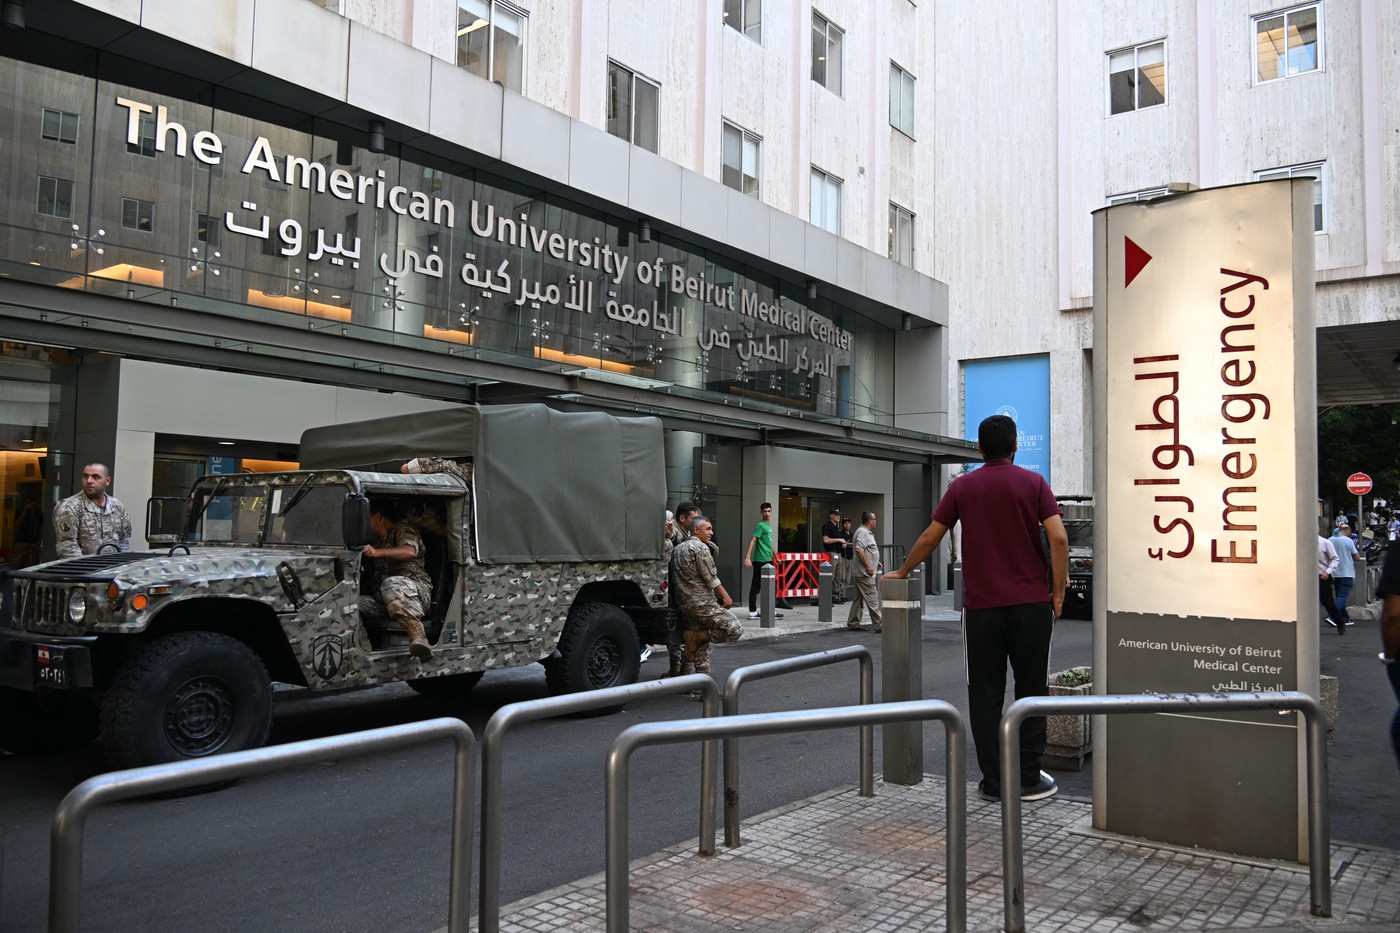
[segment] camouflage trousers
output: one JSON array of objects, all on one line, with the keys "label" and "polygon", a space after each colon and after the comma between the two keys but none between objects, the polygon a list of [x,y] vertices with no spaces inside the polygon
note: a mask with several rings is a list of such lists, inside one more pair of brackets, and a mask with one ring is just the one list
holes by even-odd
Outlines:
[{"label": "camouflage trousers", "polygon": [[693,661],[695,673],[710,673],[711,645],[735,642],[742,637],[744,630],[742,625],[732,612],[714,604],[708,606],[696,607],[684,606],[681,611],[684,627],[684,649],[686,655],[694,654],[685,660]]},{"label": "camouflage trousers", "polygon": [[408,576],[388,576],[380,582],[377,593],[378,597],[362,595],[359,602],[360,618],[372,621],[383,621],[385,617],[402,626],[408,621],[415,621],[421,624],[431,602],[431,591],[428,585]]}]

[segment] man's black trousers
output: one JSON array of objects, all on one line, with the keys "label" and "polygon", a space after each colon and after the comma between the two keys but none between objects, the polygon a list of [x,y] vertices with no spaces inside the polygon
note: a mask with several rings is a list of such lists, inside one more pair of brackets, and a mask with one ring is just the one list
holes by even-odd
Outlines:
[{"label": "man's black trousers", "polygon": [[[977,758],[986,788],[998,792],[1000,783],[999,724],[1003,709],[1008,661],[1013,674],[1015,699],[1048,695],[1047,679],[1054,618],[1052,603],[1044,602],[964,611],[964,638],[969,694],[969,721]],[[1022,723],[1020,735],[1021,787],[1031,787],[1039,781],[1040,761],[1046,745],[1046,718],[1033,716]]]}]

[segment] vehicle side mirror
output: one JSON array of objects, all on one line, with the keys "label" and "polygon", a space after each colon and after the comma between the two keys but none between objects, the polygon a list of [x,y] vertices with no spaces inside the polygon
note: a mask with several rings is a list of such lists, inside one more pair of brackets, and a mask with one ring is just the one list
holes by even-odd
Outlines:
[{"label": "vehicle side mirror", "polygon": [[342,509],[342,529],[344,544],[347,549],[359,549],[372,542],[369,501],[365,496],[351,494],[346,496]]}]

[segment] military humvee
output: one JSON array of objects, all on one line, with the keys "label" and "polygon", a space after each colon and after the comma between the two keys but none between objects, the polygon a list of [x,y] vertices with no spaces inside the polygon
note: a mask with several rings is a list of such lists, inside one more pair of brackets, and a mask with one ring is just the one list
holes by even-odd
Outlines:
[{"label": "military humvee", "polygon": [[[663,531],[665,484],[662,436],[658,420],[519,405],[460,409],[309,430],[302,436],[302,470],[280,473],[205,476],[194,485],[176,534],[147,536],[167,549],[138,553],[105,552],[13,571],[7,626],[0,628],[0,746],[12,750],[92,738],[95,726],[113,766],[131,767],[260,746],[269,735],[273,681],[329,692],[403,681],[422,694],[451,698],[467,692],[489,670],[542,662],[550,690],[563,693],[636,682],[642,643],[662,643],[675,620],[666,603]],[[369,496],[390,498],[421,533],[433,600],[424,622],[434,657],[422,662],[409,655],[407,633],[361,608],[361,547],[369,542]],[[400,473],[404,461],[424,457],[449,459],[448,472]]]}]

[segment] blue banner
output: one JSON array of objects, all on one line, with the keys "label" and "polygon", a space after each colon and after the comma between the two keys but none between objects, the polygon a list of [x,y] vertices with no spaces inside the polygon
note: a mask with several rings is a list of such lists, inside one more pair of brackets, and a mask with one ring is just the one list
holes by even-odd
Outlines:
[{"label": "blue banner", "polygon": [[1011,417],[1018,429],[1018,448],[1014,463],[1038,473],[1050,482],[1050,377],[1049,356],[1042,355],[1022,358],[968,362],[964,364],[964,437],[976,442],[979,423],[990,415],[1002,414]]}]

